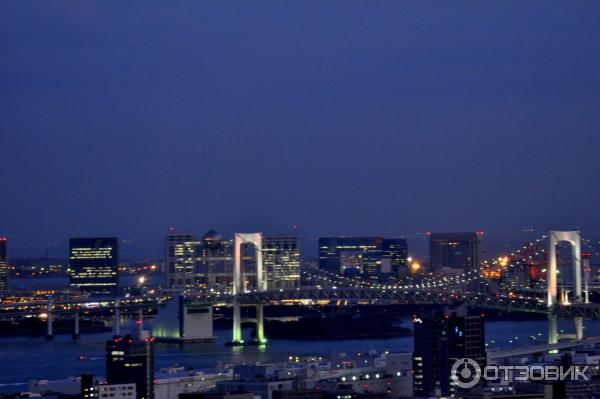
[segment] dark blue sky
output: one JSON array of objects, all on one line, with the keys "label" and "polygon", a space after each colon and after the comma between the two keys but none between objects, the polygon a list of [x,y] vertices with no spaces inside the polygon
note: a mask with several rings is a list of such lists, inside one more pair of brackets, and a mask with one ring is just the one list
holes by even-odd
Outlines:
[{"label": "dark blue sky", "polygon": [[240,231],[287,232],[296,223],[307,240],[318,235],[398,234],[432,230],[520,231],[523,227],[580,227],[587,231],[600,230],[600,3],[591,1],[241,1],[142,2],[0,1],[0,234],[10,236],[13,256],[41,255],[45,240],[54,240],[54,255],[65,255],[67,238],[79,235],[114,235],[137,242],[126,247],[125,256],[160,255],[167,226],[200,234],[212,227],[227,235]]}]

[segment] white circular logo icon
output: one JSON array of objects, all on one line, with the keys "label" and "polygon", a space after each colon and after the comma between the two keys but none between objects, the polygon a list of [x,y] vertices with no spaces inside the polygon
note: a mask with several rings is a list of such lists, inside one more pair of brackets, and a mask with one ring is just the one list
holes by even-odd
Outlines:
[{"label": "white circular logo icon", "polygon": [[475,360],[468,358],[463,358],[457,360],[453,365],[451,369],[451,377],[453,382],[458,386],[466,389],[474,387],[480,381],[481,377],[481,369],[479,365]]}]

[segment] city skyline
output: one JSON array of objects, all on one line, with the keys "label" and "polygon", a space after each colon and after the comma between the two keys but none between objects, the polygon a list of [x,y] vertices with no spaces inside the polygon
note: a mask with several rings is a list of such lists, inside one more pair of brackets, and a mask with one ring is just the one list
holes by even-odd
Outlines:
[{"label": "city skyline", "polygon": [[[135,238],[125,237],[117,237],[121,248],[121,259],[125,261],[148,259],[165,259],[164,248],[165,235],[171,234],[180,235],[202,236],[208,230],[196,229],[184,232],[171,226],[164,231],[157,232],[155,237],[148,243],[141,245]],[[482,234],[482,248],[488,258],[504,254],[508,250],[519,248],[525,241],[537,238],[547,232],[549,228],[527,228],[510,232],[476,230]],[[23,250],[23,246],[14,246],[14,241],[19,242],[21,237],[10,237],[11,245],[11,258],[15,259],[42,258],[46,257],[55,259],[68,258],[69,254],[69,241],[74,235],[68,235],[59,239],[45,240],[35,243],[30,243],[24,246],[32,250]],[[428,231],[406,232],[388,235],[388,237],[407,240],[409,244],[409,254],[424,259],[429,259],[429,234],[434,233],[465,233],[466,231],[453,230],[445,231]],[[318,258],[319,254],[318,241],[326,235],[308,236],[297,230],[297,225],[293,225],[288,231],[270,232],[262,232],[268,235],[297,235],[303,247],[304,258]],[[343,238],[382,237],[385,235],[374,233],[345,234],[329,235],[328,236]],[[584,231],[585,236],[593,244],[600,238],[600,234],[592,231]],[[222,234],[225,239],[232,240],[235,232]],[[101,235],[92,233],[80,236],[82,238],[93,238]],[[566,230],[574,230],[578,227],[567,227]],[[211,229],[207,232],[216,232]],[[108,236],[115,234],[104,234]]]},{"label": "city skyline", "polygon": [[141,254],[159,247],[160,235],[169,225],[185,232],[215,228],[227,235],[239,231],[285,232],[296,224],[304,236],[367,235],[393,236],[400,232],[433,231],[518,231],[525,227],[597,229],[600,216],[593,208],[600,202],[599,169],[597,165],[600,85],[595,66],[598,4],[555,3],[546,7],[511,1],[490,5],[470,3],[426,5],[420,2],[366,4],[355,1],[305,5],[268,2],[258,5],[203,3],[166,8],[152,1],[141,10],[132,5],[103,3],[92,4],[5,2],[0,6],[0,27],[7,56],[0,69],[4,97],[0,111],[0,174],[4,195],[0,197],[0,234],[10,237],[13,256],[41,253],[45,241],[65,240],[69,236],[116,236],[139,243]]},{"label": "city skyline", "polygon": [[0,1],[0,301],[0,399],[399,399],[422,398],[492,399],[598,399],[600,388],[600,147],[600,2],[505,0],[501,1],[225,0],[123,2],[114,0]]}]

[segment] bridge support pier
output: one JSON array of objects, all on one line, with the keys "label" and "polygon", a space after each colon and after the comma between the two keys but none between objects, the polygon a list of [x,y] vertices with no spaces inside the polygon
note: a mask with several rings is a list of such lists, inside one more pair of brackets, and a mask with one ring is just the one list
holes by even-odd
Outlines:
[{"label": "bridge support pier", "polygon": [[256,307],[256,317],[257,321],[256,326],[256,344],[261,345],[268,343],[264,333],[264,305],[259,303]]},{"label": "bridge support pier", "polygon": [[241,346],[245,344],[242,338],[241,319],[241,305],[237,302],[233,304],[233,332],[232,341],[227,343],[228,346]]},{"label": "bridge support pier", "polygon": [[575,330],[575,334],[576,340],[580,340],[584,338],[583,331],[583,318],[581,317],[575,317],[574,320]]},{"label": "bridge support pier", "polygon": [[80,339],[80,317],[79,312],[78,310],[75,314],[74,323],[74,331],[72,335],[72,338],[75,340]]},{"label": "bridge support pier", "polygon": [[558,329],[558,323],[557,316],[554,314],[549,314],[548,317],[548,324],[549,328],[548,333],[548,344],[554,344],[558,343],[559,338]]},{"label": "bridge support pier", "polygon": [[48,299],[47,310],[47,331],[45,337],[46,340],[52,340],[54,339],[53,330],[53,303],[52,299]]},{"label": "bridge support pier", "polygon": [[584,338],[583,329],[583,317],[574,317],[573,320],[575,333],[568,333],[560,334],[558,328],[558,319],[556,314],[549,314],[548,317],[549,328],[548,333],[548,344],[554,344],[558,343],[560,339],[571,339],[580,340]]}]

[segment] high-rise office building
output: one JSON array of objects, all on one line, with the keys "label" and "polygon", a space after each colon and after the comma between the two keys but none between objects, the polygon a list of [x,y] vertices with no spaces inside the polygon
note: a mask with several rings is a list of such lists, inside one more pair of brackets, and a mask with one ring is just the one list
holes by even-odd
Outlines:
[{"label": "high-rise office building", "polygon": [[483,318],[479,315],[475,316],[468,316],[466,308],[462,307],[456,310],[438,310],[428,313],[423,318],[414,318],[414,348],[413,359],[415,396],[422,397],[437,396],[448,396],[455,392],[450,375],[452,366],[456,360],[463,358],[470,358],[478,362],[483,369],[485,365],[486,354],[485,349]]},{"label": "high-rise office building", "polygon": [[8,241],[6,237],[0,237],[0,299],[7,295],[8,289],[8,278],[9,274],[8,253]]},{"label": "high-rise office building", "polygon": [[292,235],[279,235],[277,236],[264,236],[262,243],[263,263],[267,278],[267,287],[270,289],[287,289],[299,287],[300,281],[300,241],[298,236]]},{"label": "high-rise office building", "polygon": [[407,239],[384,239],[382,249],[382,259],[389,261],[391,269],[391,273],[396,276],[404,275],[408,273],[408,267],[407,263],[408,253]]},{"label": "high-rise office building", "polygon": [[165,239],[165,264],[166,284],[168,288],[179,290],[191,289],[197,286],[199,282],[197,278],[196,266],[199,248],[199,242],[194,235],[188,234],[168,234]]},{"label": "high-rise office building", "polygon": [[482,232],[469,232],[467,233],[431,233],[429,237],[430,241],[430,267],[432,272],[438,272],[444,269],[453,272],[477,270],[480,267]]},{"label": "high-rise office building", "polygon": [[406,240],[400,239],[385,239],[381,237],[321,237],[319,241],[319,267],[331,272],[348,274],[349,273],[361,273],[368,276],[373,276],[383,274],[398,275],[402,269],[406,267],[408,250]]},{"label": "high-rise office building", "polygon": [[204,281],[208,289],[218,289],[218,287],[226,286],[230,284],[232,280],[233,266],[233,241],[225,239],[218,233],[214,230],[209,230],[202,238],[200,245],[199,252],[197,272],[203,282]]},{"label": "high-rise office building", "polygon": [[369,267],[366,265],[376,258],[380,258],[383,241],[383,237],[321,237],[319,240],[319,267],[328,271],[338,273],[344,273],[354,269],[361,273]]},{"label": "high-rise office building", "polygon": [[136,383],[136,399],[154,399],[154,363],[153,338],[146,339],[142,341],[137,341],[128,335],[123,337],[117,336],[106,342],[106,376],[108,384],[125,384]]},{"label": "high-rise office building", "polygon": [[69,272],[70,276],[70,285],[84,291],[97,294],[108,294],[114,292],[117,286],[118,280],[117,274],[119,257],[119,252],[118,239],[113,237],[107,238],[106,237],[100,238],[71,238],[70,243]]}]

